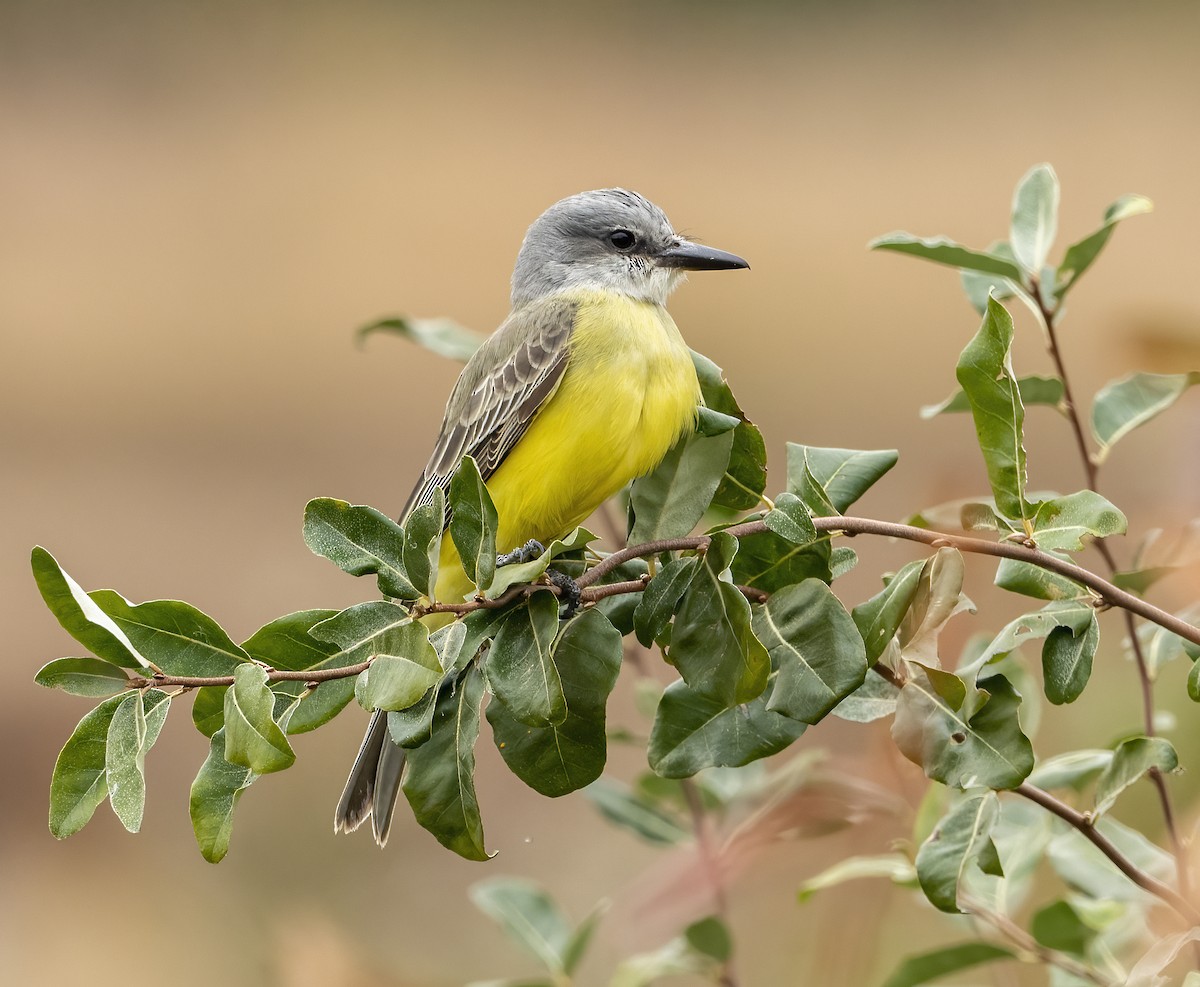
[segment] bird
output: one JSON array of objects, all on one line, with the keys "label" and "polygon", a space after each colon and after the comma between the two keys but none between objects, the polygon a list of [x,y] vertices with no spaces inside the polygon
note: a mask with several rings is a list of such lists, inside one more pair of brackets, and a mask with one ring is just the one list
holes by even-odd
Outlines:
[{"label": "bird", "polygon": [[[448,488],[464,456],[473,456],[498,513],[497,550],[504,551],[533,541],[545,543],[564,536],[630,481],[652,471],[676,442],[695,427],[702,398],[691,353],[665,306],[669,295],[689,271],[748,269],[745,259],[678,235],[662,209],[637,192],[608,187],[572,195],[551,205],[528,227],[512,273],[510,314],[467,362],[451,392],[433,451],[401,514],[401,520]],[[404,750],[390,740],[385,711],[375,710],[335,812],[335,832],[353,832],[370,816],[375,840],[382,847],[387,842],[404,765]],[[443,538],[435,591],[439,600],[460,600],[474,590],[451,539]]]}]

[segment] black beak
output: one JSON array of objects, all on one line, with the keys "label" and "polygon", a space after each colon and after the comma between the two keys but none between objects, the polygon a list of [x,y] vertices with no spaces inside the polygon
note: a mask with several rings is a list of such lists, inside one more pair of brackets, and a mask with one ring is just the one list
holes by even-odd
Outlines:
[{"label": "black beak", "polygon": [[658,266],[685,270],[720,270],[749,269],[749,264],[739,256],[715,248],[683,240],[676,245],[656,255],[655,261]]}]

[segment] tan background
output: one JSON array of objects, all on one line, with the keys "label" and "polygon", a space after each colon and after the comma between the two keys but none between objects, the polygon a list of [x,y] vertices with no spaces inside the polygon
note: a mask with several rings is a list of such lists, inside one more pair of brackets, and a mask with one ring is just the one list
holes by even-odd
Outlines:
[{"label": "tan background", "polygon": [[[1200,304],[1197,300],[1200,8],[1191,4],[670,3],[516,4],[6,2],[0,8],[0,478],[5,516],[0,557],[8,686],[0,696],[0,954],[7,983],[148,983],[211,984],[448,984],[533,970],[465,900],[465,885],[499,872],[536,875],[579,917],[601,896],[616,901],[580,982],[600,983],[617,955],[667,939],[691,898],[648,907],[662,884],[655,867],[687,869],[599,822],[581,797],[547,803],[507,775],[483,733],[479,781],[493,863],[470,865],[442,851],[402,813],[385,854],[364,838],[334,839],[329,818],[364,719],[354,708],[321,733],[298,739],[299,765],[247,793],[226,863],[212,868],[195,851],[186,812],[188,787],[206,749],[179,705],[149,763],[149,801],[142,835],[126,836],[105,806],[83,833],[60,845],[45,830],[46,790],[55,755],[87,702],[35,689],[30,678],[43,661],[79,650],[42,607],[27,571],[29,546],[43,542],[86,587],[113,586],[135,601],[167,595],[196,603],[241,639],[276,613],[367,599],[371,591],[308,553],[298,533],[305,500],[327,494],[396,511],[426,454],[455,366],[388,338],[356,350],[350,331],[382,314],[447,315],[486,330],[506,312],[508,272],[525,226],[552,200],[587,187],[625,184],[660,202],[679,227],[751,259],[751,274],[694,276],[672,304],[688,340],[723,365],[749,414],[764,425],[780,482],[783,441],[902,449],[900,467],[861,509],[884,517],[980,490],[984,479],[965,418],[920,423],[915,410],[950,391],[955,356],[976,325],[950,272],[864,251],[868,238],[898,227],[981,245],[1005,234],[1010,188],[1033,162],[1052,160],[1064,184],[1063,243],[1090,232],[1108,201],[1129,190],[1152,196],[1157,212],[1126,224],[1073,300],[1064,342],[1082,395],[1125,370],[1200,368]],[[879,852],[911,825],[905,814],[825,837],[781,844],[750,863],[730,893],[746,983],[878,983],[900,952],[966,935],[903,892],[861,883],[799,908],[793,888],[842,852]],[[1200,399],[1193,395],[1114,454],[1103,485],[1131,516],[1134,531],[1196,514]],[[1110,618],[1096,684],[1079,706],[1046,715],[1044,749],[1107,743],[1139,725],[1134,680]],[[828,725],[800,742],[916,801],[921,785],[890,749],[885,729]],[[1073,490],[1081,479],[1064,424],[1035,410],[1030,443],[1034,485]],[[844,586],[850,604],[866,596],[881,569],[916,556],[906,547],[858,543],[865,564]],[[1179,668],[1168,669],[1161,692],[1180,718],[1173,736],[1194,765],[1200,744]],[[1047,371],[1039,340],[1025,320],[1017,367]],[[1004,600],[951,634],[996,627],[1016,611]],[[1180,576],[1159,597],[1177,606],[1195,595],[1197,581]],[[970,593],[987,603],[990,565],[972,562]],[[1158,825],[1142,792],[1124,814]],[[1011,970],[994,983],[1040,983],[1037,975]],[[638,727],[625,683],[618,719]],[[1185,803],[1197,787],[1195,772],[1173,784]]]}]

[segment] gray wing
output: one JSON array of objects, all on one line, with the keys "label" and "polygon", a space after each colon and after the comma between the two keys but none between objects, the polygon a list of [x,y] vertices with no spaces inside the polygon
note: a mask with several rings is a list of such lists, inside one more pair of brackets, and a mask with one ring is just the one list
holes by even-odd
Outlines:
[{"label": "gray wing", "polygon": [[491,477],[528,428],[537,412],[558,386],[567,365],[569,340],[574,328],[578,304],[564,299],[547,299],[521,307],[472,356],[453,389],[433,453],[405,507],[402,518],[418,507],[431,503],[436,487],[446,491],[464,455],[475,458],[484,481]]}]

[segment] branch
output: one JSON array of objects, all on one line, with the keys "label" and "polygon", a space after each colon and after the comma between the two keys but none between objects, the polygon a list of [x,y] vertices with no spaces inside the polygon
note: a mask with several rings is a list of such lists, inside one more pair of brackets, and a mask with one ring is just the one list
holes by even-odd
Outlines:
[{"label": "branch", "polygon": [[[847,516],[813,518],[817,531],[833,534],[867,534],[904,539],[937,547],[953,547],[961,551],[1023,561],[1063,575],[1091,589],[1103,605],[1119,607],[1143,617],[1194,643],[1200,644],[1200,629],[1120,588],[1092,572],[1070,562],[1028,546],[933,531],[904,524]],[[643,591],[650,581],[648,577],[609,584],[594,585],[605,575],[630,559],[653,556],[668,551],[704,551],[711,540],[708,534],[655,541],[625,548],[608,556],[577,579],[583,604],[612,596]],[[560,593],[559,588],[541,583],[513,587],[494,600],[479,598],[461,603],[434,603],[412,609],[415,618],[436,612],[461,616],[479,609],[497,609],[534,592]],[[267,681],[300,681],[316,683],[356,675],[368,667],[373,658],[357,664],[334,669],[288,670],[267,669]],[[200,687],[232,685],[233,676],[198,677],[155,674],[151,677],[132,676],[126,686],[135,689],[164,686]],[[769,531],[761,519],[734,525],[724,530],[737,538]],[[738,587],[751,602],[762,603],[768,595],[755,587]]]},{"label": "branch", "polygon": [[1092,818],[1061,801],[1047,791],[1026,782],[1011,790],[1040,805],[1072,826],[1090,841],[1120,870],[1139,887],[1163,900],[1193,926],[1200,926],[1200,912],[1190,902],[1169,886],[1140,869],[1131,861],[1102,833],[1097,829]]},{"label": "branch", "polygon": [[1006,916],[990,909],[982,901],[966,895],[959,903],[965,911],[991,926],[1023,952],[1043,963],[1057,967],[1075,976],[1102,987],[1117,987],[1116,981],[1111,980],[1067,954],[1044,946]]},{"label": "branch", "polygon": [[[1085,469],[1089,490],[1098,491],[1099,466],[1089,451],[1078,409],[1075,403],[1059,345],[1056,330],[1057,305],[1049,307],[1043,298],[1038,278],[1031,279],[1031,295],[1045,332],[1047,347],[1063,387],[1065,411],[1072,428],[1080,457]],[[1158,794],[1168,836],[1174,852],[1180,889],[1185,896],[1190,898],[1191,882],[1190,863],[1176,824],[1172,802],[1165,778],[1158,768],[1152,768],[1149,774]],[[1141,692],[1143,727],[1146,737],[1156,736],[1154,716],[1153,683],[1132,611],[1125,609],[1124,620],[1131,649],[1135,658]],[[1118,565],[1105,539],[1096,539],[1094,546],[1105,561],[1110,573],[1117,573]],[[1200,964],[1200,946],[1196,946],[1195,955]]]}]

